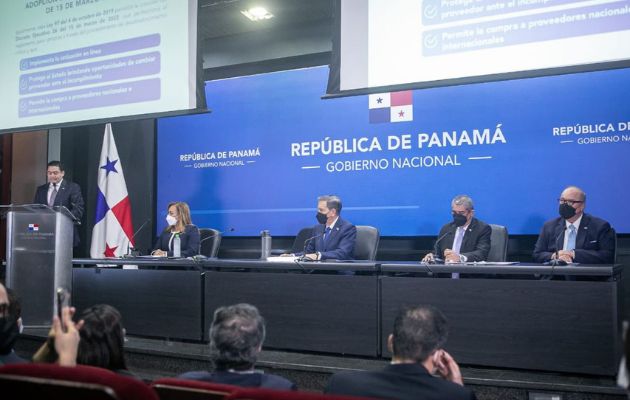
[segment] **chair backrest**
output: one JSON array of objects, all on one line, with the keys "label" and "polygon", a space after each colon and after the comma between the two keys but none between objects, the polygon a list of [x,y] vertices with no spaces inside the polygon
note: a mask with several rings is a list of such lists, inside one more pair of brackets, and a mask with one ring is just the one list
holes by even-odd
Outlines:
[{"label": "chair backrest", "polygon": [[242,388],[226,397],[226,400],[353,400],[366,399],[361,397],[337,395],[300,391],[279,390],[259,388]]},{"label": "chair backrest", "polygon": [[118,398],[112,389],[104,385],[69,381],[56,379],[39,378],[27,376],[3,374],[0,377],[0,387],[3,393],[13,393],[22,398],[29,399],[43,399],[80,400],[86,399],[95,400],[117,400]]},{"label": "chair backrest", "polygon": [[313,237],[313,230],[312,226],[307,228],[304,228],[299,231],[295,239],[292,247],[291,252],[294,253],[302,252],[304,249],[304,245],[305,241],[312,237]]},{"label": "chair backrest", "polygon": [[617,238],[616,231],[615,229],[611,227],[611,230],[613,234],[614,240],[614,249],[613,260],[613,264],[616,264],[617,262]]},{"label": "chair backrest", "polygon": [[491,245],[490,250],[488,254],[487,261],[490,262],[502,262],[506,261],[507,256],[508,238],[508,234],[507,229],[505,226],[490,224],[491,230]]},{"label": "chair backrest", "polygon": [[201,254],[207,257],[213,258],[217,257],[222,237],[221,232],[215,229],[209,228],[200,228],[200,254]]},{"label": "chair backrest", "polygon": [[375,260],[380,238],[380,234],[377,228],[370,226],[366,226],[356,225],[357,233],[354,251],[354,258],[357,260]]},{"label": "chair backrest", "polygon": [[[157,394],[147,385],[136,379],[120,375],[112,371],[96,367],[81,365],[74,367],[63,367],[55,364],[33,363],[26,364],[13,364],[0,367],[0,376],[6,377],[15,376],[38,378],[44,381],[49,385],[54,385],[58,387],[69,386],[82,386],[86,389],[95,384],[94,393],[109,393],[111,398],[122,400],[140,399],[153,400],[158,400]],[[96,390],[96,386],[101,386],[105,388]],[[79,383],[89,385],[75,385]],[[63,399],[67,400],[64,394]],[[92,398],[87,395],[85,398]],[[53,398],[48,396],[44,398]]]},{"label": "chair backrest", "polygon": [[235,386],[198,381],[174,378],[161,378],[151,383],[151,385],[158,394],[160,400],[219,400],[241,388]]}]

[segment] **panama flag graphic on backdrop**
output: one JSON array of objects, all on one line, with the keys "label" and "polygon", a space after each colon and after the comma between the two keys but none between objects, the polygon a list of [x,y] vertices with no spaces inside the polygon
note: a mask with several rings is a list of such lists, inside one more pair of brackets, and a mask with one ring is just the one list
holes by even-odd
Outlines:
[{"label": "panama flag graphic on backdrop", "polygon": [[105,129],[98,173],[98,189],[96,205],[95,222],[92,234],[91,249],[90,253],[92,258],[117,257],[126,254],[129,248],[134,246],[131,207],[128,195],[125,179],[112,132],[111,124],[107,123]]},{"label": "panama flag graphic on backdrop", "polygon": [[401,91],[390,93],[381,93],[369,95],[369,123],[381,123],[398,122],[413,121],[413,91]]}]

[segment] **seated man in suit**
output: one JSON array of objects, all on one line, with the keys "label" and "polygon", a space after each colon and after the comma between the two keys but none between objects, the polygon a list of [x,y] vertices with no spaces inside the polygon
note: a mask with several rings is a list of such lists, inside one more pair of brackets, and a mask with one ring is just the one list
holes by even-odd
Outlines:
[{"label": "seated man in suit", "polygon": [[439,233],[438,238],[434,246],[434,252],[426,255],[422,261],[427,262],[432,262],[438,258],[453,263],[483,261],[487,259],[491,244],[491,227],[484,222],[474,218],[475,211],[472,199],[466,195],[458,195],[452,200],[451,205],[453,221],[446,224],[442,227]]},{"label": "seated man in suit", "polygon": [[323,260],[327,259],[348,260],[353,259],[354,250],[356,239],[356,226],[340,217],[342,206],[341,200],[337,195],[319,196],[316,217],[319,224],[313,227],[313,237],[307,240],[305,251],[294,255],[303,256],[311,260]]},{"label": "seated man in suit", "polygon": [[[401,310],[395,320],[393,333],[388,338],[388,350],[393,353],[391,364],[380,371],[357,371],[335,373],[331,378],[325,392],[340,395],[348,395],[375,398],[407,400],[408,399],[447,399],[452,400],[477,398],[472,391],[464,387],[459,367],[455,361],[442,347],[446,342],[448,334],[447,321],[443,314],[432,306],[419,306]],[[442,378],[435,377],[434,374],[439,374]]]},{"label": "seated man in suit", "polygon": [[567,263],[598,264],[609,264],[614,262],[615,244],[615,235],[609,223],[597,217],[584,213],[586,200],[586,193],[576,186],[568,186],[561,194],[559,200],[559,217],[546,222],[543,226],[535,246],[533,257],[534,262],[544,263],[557,259]]},{"label": "seated man in suit", "polygon": [[[70,211],[77,221],[81,220],[84,210],[84,202],[79,185],[64,178],[65,173],[63,165],[58,161],[50,161],[47,165],[47,177],[48,183],[42,185],[37,188],[33,203],[38,204],[48,205],[52,207],[59,206],[64,206]],[[75,223],[74,229],[73,242],[73,247],[77,247],[80,242],[78,227]]]},{"label": "seated man in suit", "polygon": [[210,353],[215,366],[215,372],[201,371],[195,371],[182,374],[177,378],[202,381],[246,387],[255,387],[292,390],[296,389],[296,385],[282,377],[270,374],[265,374],[254,369],[258,355],[261,351],[265,336],[265,324],[263,318],[256,307],[248,304],[238,304],[221,308],[216,309],[210,329]]}]

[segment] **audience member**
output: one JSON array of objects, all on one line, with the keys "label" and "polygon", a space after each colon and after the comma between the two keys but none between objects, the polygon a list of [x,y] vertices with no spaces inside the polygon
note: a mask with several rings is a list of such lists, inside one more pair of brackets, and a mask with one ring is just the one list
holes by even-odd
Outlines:
[{"label": "audience member", "polygon": [[13,290],[6,288],[0,282],[0,365],[22,363],[28,362],[16,354],[14,350],[14,345],[22,329],[21,312],[21,307],[19,299]]},{"label": "audience member", "polygon": [[280,376],[265,374],[254,368],[265,338],[265,323],[257,308],[248,304],[238,304],[216,309],[210,329],[210,345],[211,355],[215,368],[215,372],[201,371],[188,372],[179,376],[179,378],[226,384],[245,387],[259,387],[275,389],[296,389],[295,384]]},{"label": "audience member", "polygon": [[[455,361],[442,347],[447,339],[448,331],[446,317],[438,310],[430,305],[402,309],[395,319],[393,334],[388,337],[388,348],[393,354],[391,364],[381,371],[342,372],[332,375],[325,393],[376,398],[408,400],[427,399],[447,399],[451,400],[464,399],[476,399],[475,393],[464,387],[459,367]],[[437,373],[441,378],[432,375]]]},{"label": "audience member", "polygon": [[53,316],[53,324],[52,328],[54,337],[54,344],[55,350],[58,355],[57,363],[62,366],[76,366],[77,355],[80,341],[80,336],[79,332],[83,324],[83,321],[79,321],[76,325],[73,321],[72,318],[75,312],[75,307],[62,307],[62,315],[63,325],[57,316]]},{"label": "audience member", "polygon": [[109,369],[122,375],[135,377],[127,368],[124,355],[124,331],[121,315],[117,309],[109,305],[104,304],[100,304],[90,307],[83,311],[80,318],[83,322],[82,328],[79,331],[81,339],[78,350],[77,360],[77,364],[88,365]]}]

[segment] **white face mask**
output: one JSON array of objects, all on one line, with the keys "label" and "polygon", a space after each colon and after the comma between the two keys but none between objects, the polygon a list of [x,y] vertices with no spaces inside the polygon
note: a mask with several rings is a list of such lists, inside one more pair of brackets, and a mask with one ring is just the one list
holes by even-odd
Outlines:
[{"label": "white face mask", "polygon": [[166,220],[169,226],[172,226],[176,224],[177,223],[177,219],[174,217],[170,215],[167,215],[166,218]]}]

